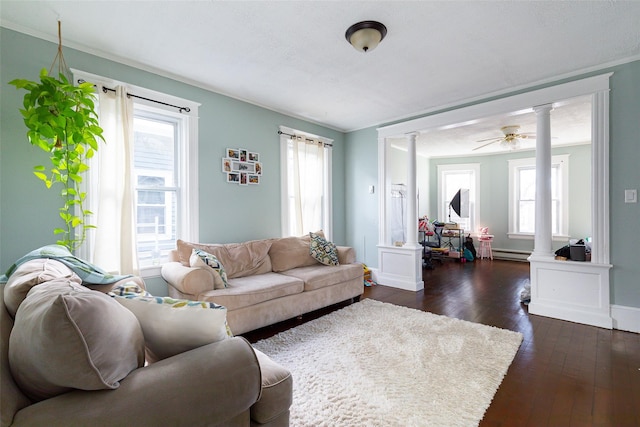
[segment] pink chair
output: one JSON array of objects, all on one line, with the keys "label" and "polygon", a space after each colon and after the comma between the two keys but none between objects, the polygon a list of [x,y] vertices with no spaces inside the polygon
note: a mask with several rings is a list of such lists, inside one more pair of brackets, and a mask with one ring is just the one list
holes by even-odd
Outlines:
[{"label": "pink chair", "polygon": [[493,260],[492,248],[491,243],[494,236],[488,233],[488,227],[482,227],[479,234],[478,239],[480,243],[479,254],[480,259],[488,258]]}]

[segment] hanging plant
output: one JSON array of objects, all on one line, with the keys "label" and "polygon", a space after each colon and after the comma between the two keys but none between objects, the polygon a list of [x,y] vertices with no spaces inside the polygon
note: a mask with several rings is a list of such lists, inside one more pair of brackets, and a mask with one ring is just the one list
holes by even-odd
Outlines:
[{"label": "hanging plant", "polygon": [[27,91],[23,100],[23,107],[20,111],[28,128],[27,135],[29,142],[50,154],[50,168],[38,164],[32,169],[35,176],[44,182],[47,188],[61,187],[60,194],[64,202],[58,213],[64,222],[64,227],[54,229],[54,234],[60,236],[57,243],[73,251],[83,243],[88,229],[96,227],[87,223],[88,217],[93,213],[84,208],[86,192],[81,191],[82,174],[89,169],[87,162],[98,151],[99,140],[104,140],[95,109],[95,99],[94,86],[90,83],[83,83],[75,87],[64,74],[69,72],[62,55],[62,46],[60,38],[57,55],[52,66],[58,61],[59,67],[59,78],[53,78],[44,68],[40,73],[40,82],[23,79],[12,80],[9,84]]}]

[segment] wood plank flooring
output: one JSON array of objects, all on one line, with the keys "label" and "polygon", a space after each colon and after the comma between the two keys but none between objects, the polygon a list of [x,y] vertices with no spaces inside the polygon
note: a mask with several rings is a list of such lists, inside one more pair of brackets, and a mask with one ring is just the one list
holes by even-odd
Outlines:
[{"label": "wood plank flooring", "polygon": [[[364,297],[521,332],[525,338],[480,425],[481,426],[603,426],[622,427],[640,426],[640,334],[599,328],[528,314],[527,307],[519,302],[520,291],[529,280],[529,264],[524,262],[479,260],[473,263],[463,263],[448,261],[432,270],[424,270],[425,291],[416,292],[405,291],[381,285],[365,288]],[[344,303],[243,335],[252,342],[268,337],[344,306]]]}]

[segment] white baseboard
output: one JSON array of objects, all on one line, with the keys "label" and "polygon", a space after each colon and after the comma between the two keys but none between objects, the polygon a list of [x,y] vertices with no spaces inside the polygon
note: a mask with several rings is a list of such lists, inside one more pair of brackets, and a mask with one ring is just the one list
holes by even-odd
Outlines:
[{"label": "white baseboard", "polygon": [[613,319],[613,325],[614,329],[638,333],[640,333],[640,308],[616,305],[611,305],[611,316]]},{"label": "white baseboard", "polygon": [[531,251],[527,251],[504,249],[496,248],[492,250],[494,259],[509,260],[526,262],[528,258],[531,254]]}]

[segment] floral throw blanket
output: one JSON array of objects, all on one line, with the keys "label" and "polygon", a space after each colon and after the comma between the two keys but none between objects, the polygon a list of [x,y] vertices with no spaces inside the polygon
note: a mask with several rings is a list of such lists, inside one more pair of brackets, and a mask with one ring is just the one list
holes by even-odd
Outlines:
[{"label": "floral throw blanket", "polygon": [[54,244],[45,246],[30,252],[19,259],[10,267],[4,275],[0,276],[0,283],[6,283],[13,272],[22,264],[30,260],[43,258],[56,260],[66,265],[83,280],[83,284],[100,285],[112,284],[121,280],[133,276],[129,275],[113,275],[73,255],[65,246]]}]

